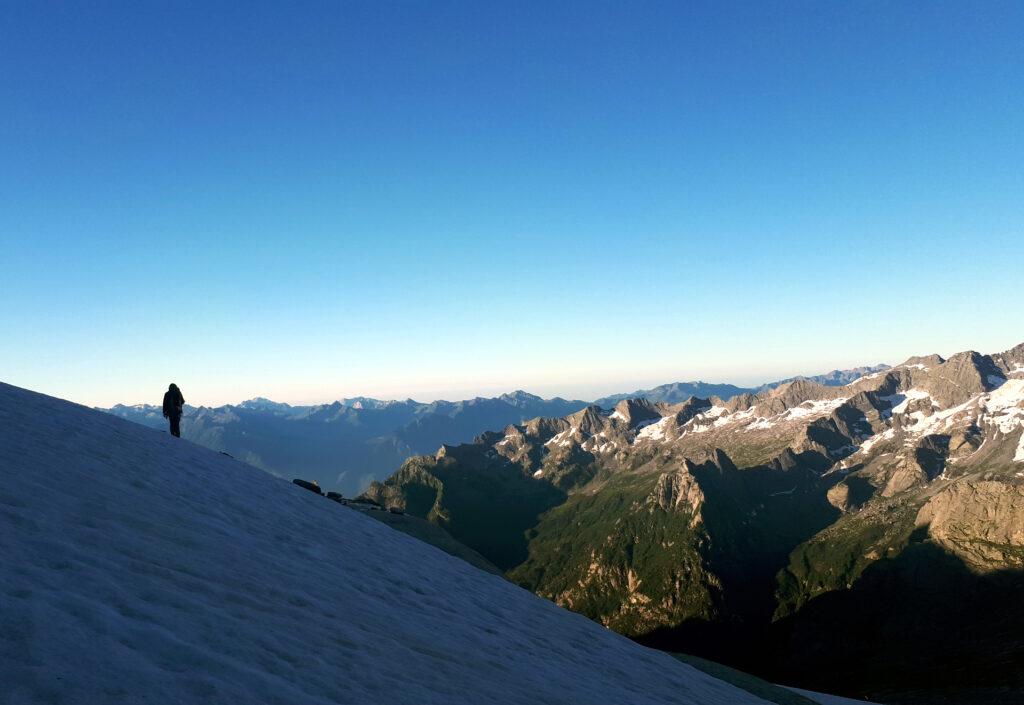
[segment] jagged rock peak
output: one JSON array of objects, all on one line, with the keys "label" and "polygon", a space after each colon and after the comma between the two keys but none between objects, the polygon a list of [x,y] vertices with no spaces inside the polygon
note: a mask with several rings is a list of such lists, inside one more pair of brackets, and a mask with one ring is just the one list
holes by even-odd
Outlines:
[{"label": "jagged rock peak", "polygon": [[503,394],[498,397],[498,398],[514,406],[522,406],[531,403],[539,402],[543,401],[541,397],[527,392],[523,390],[516,390],[512,392]]},{"label": "jagged rock peak", "polygon": [[606,418],[602,409],[595,405],[591,405],[573,414],[569,415],[566,419],[573,429],[577,429],[583,433],[589,435],[599,432],[606,424]]},{"label": "jagged rock peak", "polygon": [[659,406],[645,399],[626,399],[617,403],[610,417],[611,419],[620,421],[632,427],[646,421],[657,420],[663,416]]},{"label": "jagged rock peak", "polygon": [[273,401],[264,397],[257,397],[241,402],[238,406],[239,408],[250,409],[277,410],[287,410],[291,408],[290,405]]},{"label": "jagged rock peak", "polygon": [[937,354],[933,354],[922,356],[912,356],[896,367],[917,367],[923,369],[928,369],[943,364],[946,360]]},{"label": "jagged rock peak", "polygon": [[676,414],[677,420],[681,425],[695,416],[708,410],[715,404],[714,398],[710,399],[703,399],[696,397],[692,397],[684,403],[671,407],[671,411]]},{"label": "jagged rock peak", "polygon": [[973,396],[989,391],[1002,383],[1003,377],[1002,372],[989,356],[972,351],[966,351],[952,356],[943,363],[919,375],[914,375],[914,384],[925,390],[944,407],[953,406],[964,403]]},{"label": "jagged rock peak", "polygon": [[[751,408],[758,403],[760,395],[748,392],[731,398],[727,401],[713,396],[710,401],[713,405],[722,406],[731,413],[739,411],[745,411]],[[761,393],[767,398],[767,392]]]},{"label": "jagged rock peak", "polygon": [[745,410],[755,406],[759,409],[760,416],[768,416],[781,413],[808,401],[827,400],[843,397],[849,395],[849,390],[843,387],[832,387],[805,380],[796,380],[756,395],[746,404],[738,399],[732,401],[740,402],[735,410]]},{"label": "jagged rock peak", "polygon": [[1022,343],[1004,352],[995,354],[991,356],[994,361],[1006,375],[1012,375],[1019,376],[1024,375],[1024,343]]},{"label": "jagged rock peak", "polygon": [[691,472],[695,469],[711,465],[719,471],[732,470],[736,467],[725,451],[717,447],[709,447],[689,454],[684,460],[683,467]]},{"label": "jagged rock peak", "polygon": [[537,417],[526,422],[523,428],[526,435],[533,437],[546,438],[550,437],[569,427],[569,423],[566,419],[543,417]]}]

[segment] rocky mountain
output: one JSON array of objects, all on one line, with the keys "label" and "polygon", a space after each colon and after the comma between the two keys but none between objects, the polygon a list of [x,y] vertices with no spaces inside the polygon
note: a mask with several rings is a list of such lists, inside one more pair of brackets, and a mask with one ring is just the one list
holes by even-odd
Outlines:
[{"label": "rocky mountain", "polygon": [[704,655],[782,682],[896,703],[995,702],[1024,693],[1024,605],[1018,597],[1024,593],[1024,349],[1023,344],[1003,353],[921,357],[862,375],[849,384],[828,386],[804,378],[729,398],[691,398],[681,403],[622,400],[611,411],[593,405],[562,417],[538,418],[483,434],[471,444],[443,446],[436,454],[409,459],[388,481],[373,483],[366,495],[436,523],[500,567],[522,586],[647,644]]},{"label": "rocky mountain", "polygon": [[[455,444],[470,441],[484,429],[504,426],[538,416],[568,414],[587,405],[583,402],[558,398],[546,399],[519,391],[496,398],[479,398],[455,402],[387,401],[358,397],[316,406],[292,406],[262,398],[214,408],[186,406],[182,422],[182,437],[214,450],[222,451],[276,475],[289,478],[299,476],[317,480],[325,489],[336,489],[350,496],[362,491],[373,479],[385,476],[409,456],[432,451],[443,443]],[[102,411],[154,428],[167,428],[159,405],[118,405]]]}]

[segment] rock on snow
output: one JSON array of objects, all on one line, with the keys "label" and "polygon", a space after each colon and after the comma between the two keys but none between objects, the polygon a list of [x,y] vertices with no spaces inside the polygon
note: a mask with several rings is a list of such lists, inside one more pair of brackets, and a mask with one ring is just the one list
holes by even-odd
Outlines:
[{"label": "rock on snow", "polygon": [[691,703],[740,705],[765,701],[618,635],[369,518],[232,459],[150,429],[63,401],[0,383],[0,701],[7,703],[331,703],[622,703]]}]

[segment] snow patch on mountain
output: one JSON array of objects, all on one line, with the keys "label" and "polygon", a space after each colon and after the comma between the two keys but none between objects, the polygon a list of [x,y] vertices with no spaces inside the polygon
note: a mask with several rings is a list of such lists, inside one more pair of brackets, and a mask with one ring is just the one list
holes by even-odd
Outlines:
[{"label": "snow patch on mountain", "polygon": [[982,399],[981,405],[983,410],[982,418],[997,427],[1004,434],[1008,434],[1018,427],[1024,425],[1024,395],[1024,380],[1015,379],[1009,380]]},{"label": "snow patch on mountain", "polygon": [[[709,431],[716,426],[719,426],[729,422],[728,418],[729,410],[722,406],[715,405],[705,411],[695,415],[685,424],[690,432],[695,433],[700,433]],[[717,423],[720,419],[722,423]],[[727,418],[722,419],[723,416]]]},{"label": "snow patch on mountain", "polygon": [[657,441],[665,439],[666,428],[672,417],[664,417],[659,420],[654,421],[644,426],[637,435],[636,440],[646,440]]},{"label": "snow patch on mountain", "polygon": [[818,416],[830,413],[847,401],[847,398],[843,397],[835,399],[806,401],[799,405],[789,409],[783,414],[790,419],[800,419],[812,416]]},{"label": "snow patch on mountain", "polygon": [[[920,399],[930,398],[930,394],[923,390],[913,388],[900,393],[881,397],[881,398],[892,406],[890,414],[902,414],[906,412],[910,402]],[[932,402],[933,406],[939,406],[934,400]]]},{"label": "snow patch on mountain", "polygon": [[867,439],[861,444],[860,449],[861,453],[869,453],[874,446],[880,442],[892,439],[896,432],[892,429],[888,429],[883,432],[872,436]]},{"label": "snow patch on mountain", "polygon": [[547,441],[544,445],[547,446],[557,445],[561,447],[569,447],[573,445],[572,437],[580,431],[574,427],[560,432]]}]

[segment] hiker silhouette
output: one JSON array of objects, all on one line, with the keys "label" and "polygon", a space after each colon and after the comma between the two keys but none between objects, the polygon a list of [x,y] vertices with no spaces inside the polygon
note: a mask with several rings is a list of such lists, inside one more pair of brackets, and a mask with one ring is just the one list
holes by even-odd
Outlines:
[{"label": "hiker silhouette", "polygon": [[169,419],[170,423],[170,433],[174,436],[180,438],[180,422],[183,411],[184,399],[182,393],[175,383],[171,383],[163,399],[163,416]]}]

